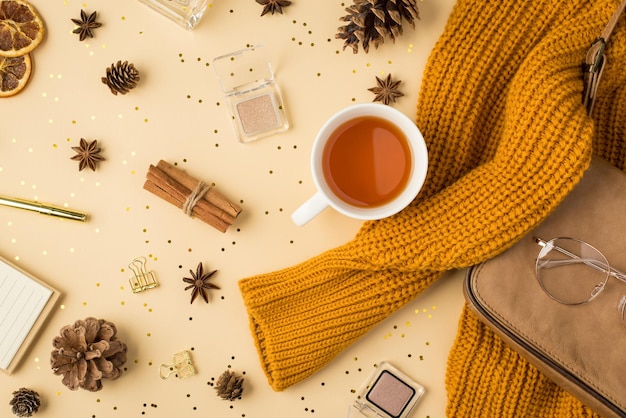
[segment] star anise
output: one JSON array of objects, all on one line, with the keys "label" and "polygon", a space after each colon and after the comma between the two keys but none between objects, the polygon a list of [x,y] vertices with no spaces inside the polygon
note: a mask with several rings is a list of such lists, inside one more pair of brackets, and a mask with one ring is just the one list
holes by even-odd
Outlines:
[{"label": "star anise", "polygon": [[97,14],[95,11],[89,15],[83,10],[81,10],[81,19],[71,19],[71,21],[79,27],[75,28],[72,33],[79,34],[79,40],[82,41],[88,37],[93,38],[93,30],[102,26],[102,23],[96,22]]},{"label": "star anise", "polygon": [[395,81],[391,79],[391,74],[388,74],[386,79],[382,79],[376,76],[377,83],[377,87],[367,89],[372,92],[376,95],[373,101],[375,102],[378,101],[382,102],[386,105],[389,105],[391,103],[395,103],[397,98],[404,96],[404,95],[398,88],[401,82],[400,80]]},{"label": "star anise", "polygon": [[283,14],[283,8],[288,6],[292,4],[292,2],[288,0],[256,0],[256,2],[264,6],[261,16],[262,16],[268,13],[272,14],[277,13]]},{"label": "star anise", "polygon": [[87,167],[89,167],[92,171],[96,171],[96,163],[105,159],[100,155],[101,148],[97,147],[97,139],[89,143],[85,139],[81,138],[80,141],[80,146],[71,148],[78,154],[70,158],[72,160],[79,161],[79,171],[81,171]]},{"label": "star anise", "polygon": [[207,304],[209,301],[206,289],[221,289],[216,285],[209,282],[210,278],[218,271],[214,270],[208,273],[204,273],[201,261],[198,265],[195,273],[190,269],[191,278],[186,277],[182,279],[185,283],[189,283],[189,286],[185,287],[185,290],[193,289],[191,295],[191,299],[190,304],[194,302],[198,295],[200,294]]}]

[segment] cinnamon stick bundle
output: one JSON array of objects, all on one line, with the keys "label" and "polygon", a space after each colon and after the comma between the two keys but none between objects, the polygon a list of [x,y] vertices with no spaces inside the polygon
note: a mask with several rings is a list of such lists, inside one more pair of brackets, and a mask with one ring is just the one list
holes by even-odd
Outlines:
[{"label": "cinnamon stick bundle", "polygon": [[161,159],[156,166],[150,165],[143,188],[157,196],[182,209],[190,216],[195,217],[223,232],[232,224],[241,211],[240,207],[229,201],[212,187],[198,180],[176,167]]}]

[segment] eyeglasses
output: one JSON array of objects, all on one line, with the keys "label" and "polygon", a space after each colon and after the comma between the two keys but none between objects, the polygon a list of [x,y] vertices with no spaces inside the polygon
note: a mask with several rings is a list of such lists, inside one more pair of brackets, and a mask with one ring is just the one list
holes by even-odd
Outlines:
[{"label": "eyeglasses", "polygon": [[[554,300],[565,305],[581,305],[590,302],[603,292],[610,276],[626,284],[626,275],[610,266],[607,259],[598,249],[583,241],[571,238],[556,238],[546,241],[539,238],[535,238],[536,243],[542,247],[536,259],[536,276],[543,290]],[[617,306],[623,326],[626,327],[626,294],[620,298]]]}]

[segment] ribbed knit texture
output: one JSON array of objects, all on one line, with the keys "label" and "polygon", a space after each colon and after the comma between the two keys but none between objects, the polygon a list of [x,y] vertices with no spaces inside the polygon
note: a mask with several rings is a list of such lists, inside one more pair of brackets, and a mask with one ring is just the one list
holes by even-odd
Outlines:
[{"label": "ribbed knit texture", "polygon": [[447,416],[452,417],[526,418],[553,417],[569,418],[580,417],[600,417],[570,394],[561,389],[516,353],[482,323],[469,309],[465,308],[462,313],[459,329],[449,360],[446,383],[448,394]]},{"label": "ribbed knit texture", "polygon": [[[423,189],[412,205],[393,217],[365,223],[354,240],[287,269],[240,280],[240,289],[250,318],[251,328],[263,368],[272,387],[280,391],[310,376],[387,316],[416,297],[446,270],[465,267],[484,261],[510,247],[551,213],[581,178],[590,161],[593,148],[612,163],[624,168],[626,131],[626,26],[621,19],[607,48],[607,63],[593,117],[589,118],[582,104],[582,65],[587,50],[617,8],[618,0],[540,0],[535,2],[458,0],[444,31],[428,60],[419,97],[416,121],[425,138],[429,152],[429,173]],[[447,378],[449,416],[573,416],[583,414],[586,408],[561,391],[509,349],[465,310],[450,357]]]}]

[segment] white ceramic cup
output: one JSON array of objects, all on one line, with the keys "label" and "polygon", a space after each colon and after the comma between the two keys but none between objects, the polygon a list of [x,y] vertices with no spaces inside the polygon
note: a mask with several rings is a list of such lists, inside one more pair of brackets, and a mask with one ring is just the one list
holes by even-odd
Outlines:
[{"label": "white ceramic cup", "polygon": [[[414,122],[401,112],[389,106],[376,103],[364,103],[350,106],[341,110],[332,116],[322,127],[318,133],[313,145],[311,157],[311,171],[317,191],[313,196],[292,213],[291,217],[295,224],[302,226],[311,220],[329,206],[348,217],[364,220],[375,220],[384,218],[397,213],[409,205],[419,192],[425,180],[428,167],[428,160],[427,149],[422,135]],[[333,132],[347,121],[363,116],[371,116],[381,118],[392,123],[404,134],[409,146],[411,162],[411,167],[408,179],[403,190],[392,200],[380,206],[368,207],[360,207],[349,204],[340,198],[331,190],[324,176],[322,162],[325,145]]]}]

